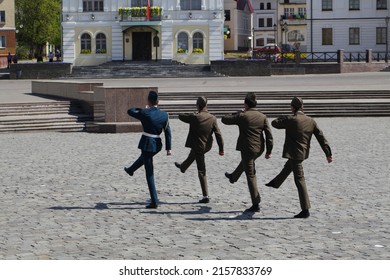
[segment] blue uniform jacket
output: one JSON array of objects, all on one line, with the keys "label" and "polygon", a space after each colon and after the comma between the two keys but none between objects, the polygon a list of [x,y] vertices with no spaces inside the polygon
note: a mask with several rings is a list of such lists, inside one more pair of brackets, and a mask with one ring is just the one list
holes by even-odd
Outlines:
[{"label": "blue uniform jacket", "polygon": [[169,117],[167,113],[162,111],[156,106],[153,107],[144,109],[138,108],[132,108],[128,110],[128,114],[133,117],[141,121],[143,128],[144,132],[150,136],[148,136],[143,134],[140,140],[138,147],[140,150],[148,152],[158,152],[162,149],[162,145],[161,138],[156,136],[159,136],[164,129],[165,139],[165,144],[166,150],[171,150],[171,132],[169,124]]}]

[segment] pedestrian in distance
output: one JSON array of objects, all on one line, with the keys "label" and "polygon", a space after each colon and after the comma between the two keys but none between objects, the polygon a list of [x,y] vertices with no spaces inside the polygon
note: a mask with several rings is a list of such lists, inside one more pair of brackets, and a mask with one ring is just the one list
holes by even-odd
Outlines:
[{"label": "pedestrian in distance", "polygon": [[154,174],[153,158],[162,148],[162,142],[160,135],[164,130],[165,138],[165,145],[166,153],[169,157],[171,154],[171,133],[168,113],[161,111],[158,107],[158,101],[159,103],[158,94],[154,91],[150,91],[148,95],[148,105],[144,108],[132,108],[127,111],[129,115],[141,121],[143,129],[143,132],[138,147],[141,151],[141,154],[137,160],[129,167],[124,169],[128,175],[133,176],[135,171],[144,166],[146,175],[146,179],[149,190],[151,201],[145,208],[158,208],[159,201],[155,185]]},{"label": "pedestrian in distance", "polygon": [[18,57],[16,53],[15,53],[12,59],[13,63],[16,64],[18,63]]},{"label": "pedestrian in distance", "polygon": [[7,67],[9,70],[11,63],[12,65],[12,56],[10,52],[9,52],[7,56]]},{"label": "pedestrian in distance", "polygon": [[302,99],[298,97],[294,97],[291,102],[291,110],[293,115],[280,117],[272,121],[271,125],[277,129],[285,129],[285,140],[283,150],[283,158],[288,159],[281,172],[276,177],[266,184],[267,187],[279,188],[282,184],[292,172],[294,176],[294,180],[298,191],[301,209],[300,213],[294,216],[294,218],[307,218],[310,216],[309,209],[311,207],[306,186],[302,162],[309,157],[310,144],[313,133],[325,154],[329,164],[333,161],[331,149],[322,131],[318,126],[314,119],[304,114],[303,109],[303,103]]},{"label": "pedestrian in distance", "polygon": [[270,125],[266,116],[256,109],[257,104],[256,95],[253,93],[248,93],[244,101],[244,110],[238,112],[233,114],[227,115],[222,118],[222,123],[229,125],[237,125],[239,129],[239,136],[237,141],[236,150],[241,151],[241,160],[236,169],[231,173],[226,172],[225,175],[233,185],[239,179],[243,172],[245,172],[248,186],[252,202],[252,206],[244,211],[247,212],[259,212],[260,208],[259,204],[261,200],[257,185],[257,180],[255,164],[255,160],[266,150],[265,158],[267,159],[271,158],[271,156],[273,145],[273,139]]},{"label": "pedestrian in distance", "polygon": [[211,150],[213,142],[213,134],[215,135],[219,150],[219,155],[224,156],[224,145],[222,135],[218,126],[216,117],[208,112],[207,105],[207,99],[204,97],[199,97],[196,103],[197,109],[197,113],[187,114],[180,114],[179,119],[184,122],[189,124],[189,131],[185,145],[186,147],[191,148],[191,150],[187,158],[181,164],[175,161],[175,165],[183,174],[195,160],[196,161],[199,179],[202,191],[203,198],[198,203],[209,203],[210,200],[208,190],[208,186],[206,173],[205,154]]},{"label": "pedestrian in distance", "polygon": [[48,56],[49,58],[49,62],[53,62],[54,60],[54,56],[53,52],[50,51]]}]

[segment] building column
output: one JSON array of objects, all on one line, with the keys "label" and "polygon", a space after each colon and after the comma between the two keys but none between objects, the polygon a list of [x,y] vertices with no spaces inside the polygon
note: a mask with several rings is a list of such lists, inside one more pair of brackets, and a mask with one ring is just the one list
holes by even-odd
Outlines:
[{"label": "building column", "polygon": [[203,0],[201,2],[201,10],[207,10],[206,3],[206,2],[207,1]]}]

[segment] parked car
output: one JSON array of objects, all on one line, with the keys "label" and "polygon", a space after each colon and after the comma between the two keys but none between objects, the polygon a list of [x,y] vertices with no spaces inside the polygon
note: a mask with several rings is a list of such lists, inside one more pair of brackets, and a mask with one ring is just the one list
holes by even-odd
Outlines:
[{"label": "parked car", "polygon": [[261,48],[257,48],[256,47],[254,56],[257,58],[260,58],[270,60],[274,62],[276,62],[280,61],[280,55],[281,51],[280,47],[276,44],[267,44],[263,47]]}]

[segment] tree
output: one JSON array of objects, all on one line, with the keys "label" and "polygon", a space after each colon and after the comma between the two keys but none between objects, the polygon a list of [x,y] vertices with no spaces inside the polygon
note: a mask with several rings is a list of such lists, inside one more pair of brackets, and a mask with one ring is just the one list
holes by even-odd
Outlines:
[{"label": "tree", "polygon": [[61,0],[15,0],[16,20],[16,25],[18,30],[17,37],[18,44],[29,48],[31,57],[33,55],[39,55],[43,53],[43,50],[47,42],[60,47],[61,37],[60,17],[61,13]]}]

